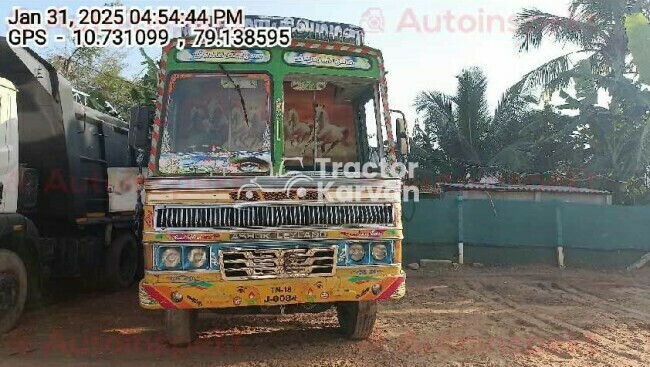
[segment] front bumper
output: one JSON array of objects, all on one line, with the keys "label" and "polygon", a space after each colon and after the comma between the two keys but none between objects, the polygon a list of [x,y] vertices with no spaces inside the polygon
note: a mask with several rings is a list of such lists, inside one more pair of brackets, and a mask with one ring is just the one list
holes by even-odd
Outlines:
[{"label": "front bumper", "polygon": [[405,275],[399,264],[389,266],[338,267],[334,276],[321,277],[268,279],[250,280],[223,280],[220,272],[148,272],[140,283],[139,294],[141,308],[150,309],[227,308],[249,306],[271,306],[295,304],[396,299],[402,298],[405,293]]}]

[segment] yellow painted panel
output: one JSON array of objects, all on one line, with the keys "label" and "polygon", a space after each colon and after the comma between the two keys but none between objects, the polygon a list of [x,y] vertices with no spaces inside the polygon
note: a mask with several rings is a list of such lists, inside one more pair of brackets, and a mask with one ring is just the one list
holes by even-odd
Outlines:
[{"label": "yellow painted panel", "polygon": [[307,303],[395,299],[403,296],[405,276],[399,265],[386,266],[338,268],[336,276],[330,277],[291,278],[255,280],[223,281],[220,272],[205,272],[201,273],[179,272],[165,274],[147,273],[140,285],[140,302],[142,307],[147,309],[200,308],[221,308],[251,306],[270,306]]}]

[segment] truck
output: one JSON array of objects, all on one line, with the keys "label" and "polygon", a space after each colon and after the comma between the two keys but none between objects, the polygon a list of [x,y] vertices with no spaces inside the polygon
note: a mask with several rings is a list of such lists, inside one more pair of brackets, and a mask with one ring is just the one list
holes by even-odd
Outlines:
[{"label": "truck", "polygon": [[[151,146],[147,177],[144,181],[142,242],[144,257],[144,277],[139,284],[140,307],[151,310],[164,310],[164,332],[170,345],[186,346],[196,338],[198,314],[201,309],[224,313],[313,313],[336,309],[341,330],[350,339],[365,339],[372,333],[377,315],[377,301],[400,299],[405,293],[405,274],[401,267],[403,238],[401,216],[402,182],[391,168],[407,151],[405,124],[402,118],[393,122],[387,99],[386,72],[381,51],[363,45],[364,29],[353,25],[286,17],[245,16],[246,27],[291,27],[292,41],[288,47],[218,48],[192,44],[191,35],[174,40],[162,50],[155,115],[148,116],[146,109],[132,113],[131,131],[136,147]],[[147,121],[152,121],[151,133]]]},{"label": "truck", "polygon": [[38,300],[59,279],[77,278],[73,284],[79,287],[125,287],[135,282],[142,259],[141,251],[134,229],[137,169],[133,149],[127,144],[128,123],[86,106],[67,80],[57,73],[54,67],[29,48],[10,48],[4,38],[0,38],[0,334],[9,331],[16,325],[27,301]]}]

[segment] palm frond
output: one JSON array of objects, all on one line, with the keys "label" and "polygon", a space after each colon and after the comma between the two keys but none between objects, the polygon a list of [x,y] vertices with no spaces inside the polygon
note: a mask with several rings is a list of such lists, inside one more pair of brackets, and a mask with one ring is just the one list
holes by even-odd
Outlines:
[{"label": "palm frond", "polygon": [[577,52],[572,52],[551,60],[530,72],[525,75],[514,87],[517,88],[526,93],[533,92],[540,88],[553,84],[553,88],[565,87],[569,83],[569,78],[562,78],[563,75],[573,67],[569,57]]},{"label": "palm frond", "polygon": [[563,45],[569,43],[578,45],[582,47],[588,47],[598,39],[599,31],[597,27],[592,23],[569,17],[563,17],[544,12],[534,8],[532,9],[525,9],[515,17],[515,21],[517,25],[515,32],[515,38],[520,42],[519,51],[527,51],[540,46],[544,37],[548,36],[552,38],[557,42]]},{"label": "palm frond", "polygon": [[434,91],[420,92],[416,98],[414,105],[418,113],[423,113],[425,126],[433,126],[436,134],[440,137],[440,144],[445,151],[449,152],[453,151],[453,155],[466,162],[477,164],[481,163],[480,147],[474,146],[480,139],[474,139],[483,135],[484,126],[489,120],[488,102],[486,96],[487,80],[484,74],[477,68],[470,68],[462,71],[458,78],[458,86],[456,94],[449,96],[443,93]]},{"label": "palm frond", "polygon": [[457,107],[455,112],[456,122],[459,131],[458,140],[461,149],[465,158],[476,164],[481,164],[480,151],[482,150],[481,143],[490,123],[489,106],[487,99],[487,78],[480,68],[473,67],[464,70],[457,77],[458,82],[457,91],[454,97],[454,102]]},{"label": "palm frond", "polygon": [[429,91],[425,92],[420,92],[416,97],[414,105],[416,108],[416,112],[428,114],[437,113],[445,117],[448,122],[453,122],[454,119],[453,114],[453,98],[443,93],[434,91]]},{"label": "palm frond", "polygon": [[462,72],[457,78],[458,81],[457,92],[453,99],[458,108],[459,122],[462,124],[472,120],[477,123],[485,120],[489,112],[489,105],[487,99],[487,76],[479,69],[474,67],[462,71]]},{"label": "palm frond", "polygon": [[500,121],[510,116],[518,115],[519,112],[527,111],[530,104],[535,104],[540,103],[533,96],[523,91],[521,84],[517,83],[506,90],[502,95],[497,105],[497,107],[494,113],[494,121]]},{"label": "palm frond", "polygon": [[625,11],[627,0],[573,0],[569,6],[571,17],[579,20],[596,24],[606,24],[611,22],[615,14],[621,14]]}]

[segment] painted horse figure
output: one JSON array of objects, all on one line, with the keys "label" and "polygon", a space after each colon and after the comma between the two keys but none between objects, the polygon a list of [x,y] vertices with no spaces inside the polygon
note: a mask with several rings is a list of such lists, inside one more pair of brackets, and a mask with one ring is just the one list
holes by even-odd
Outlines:
[{"label": "painted horse figure", "polygon": [[[315,104],[314,107],[317,125],[319,128],[317,136],[320,145],[321,153],[328,153],[336,146],[340,143],[345,146],[348,146],[349,129],[347,127],[343,127],[336,125],[331,122],[323,104]],[[329,143],[329,147],[326,151],[326,147]]]},{"label": "painted horse figure", "polygon": [[298,114],[295,108],[291,108],[288,112],[288,124],[285,125],[285,134],[291,146],[299,145],[309,139],[312,134],[312,129],[309,124],[301,122]]}]

